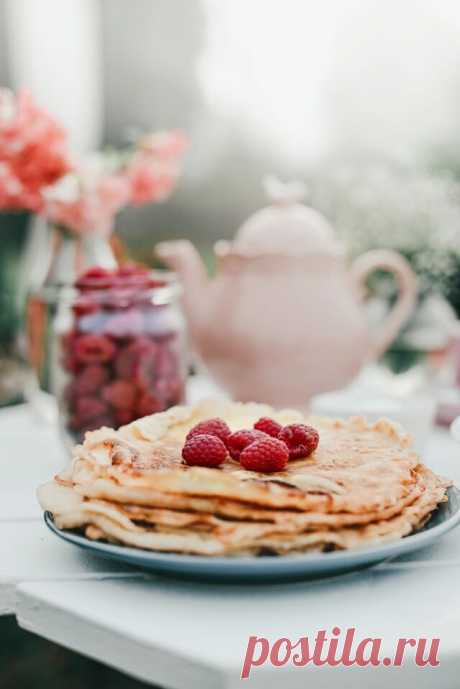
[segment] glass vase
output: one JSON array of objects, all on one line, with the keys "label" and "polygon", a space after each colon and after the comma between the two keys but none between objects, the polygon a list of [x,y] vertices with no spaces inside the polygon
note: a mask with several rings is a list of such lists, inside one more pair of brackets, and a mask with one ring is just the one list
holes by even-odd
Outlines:
[{"label": "glass vase", "polygon": [[55,356],[54,347],[54,333],[59,304],[81,273],[90,266],[97,265],[109,268],[116,267],[116,260],[108,239],[97,235],[78,236],[62,227],[48,226],[39,228],[29,244],[29,255],[24,256],[24,264],[38,267],[26,289],[25,348],[30,367],[25,393],[26,398],[40,417],[50,422],[57,422],[58,412],[52,389],[52,361]]}]

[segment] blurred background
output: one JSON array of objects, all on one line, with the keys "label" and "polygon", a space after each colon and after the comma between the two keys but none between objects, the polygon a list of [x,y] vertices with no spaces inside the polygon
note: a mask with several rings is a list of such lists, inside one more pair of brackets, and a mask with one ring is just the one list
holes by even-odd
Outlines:
[{"label": "blurred background", "polygon": [[442,10],[436,0],[410,0],[406,3],[350,0],[326,0],[319,5],[299,0],[276,1],[160,0],[1,0],[0,82],[15,89],[23,85],[70,130],[73,146],[84,149],[123,144],[143,129],[180,128],[187,132],[192,143],[179,188],[167,206],[126,210],[117,220],[117,229],[135,254],[149,254],[153,239],[189,235],[205,250],[219,237],[230,237],[247,215],[265,203],[260,182],[266,172],[304,179],[310,187],[310,202],[322,209],[351,242],[388,243],[411,246],[430,231],[434,242],[458,239],[456,178],[460,171],[460,75],[460,7],[454,0],[444,0]]},{"label": "blurred background", "polygon": [[[460,309],[460,42],[460,8],[456,0],[423,0],[395,1],[326,0],[320,4],[306,1],[131,0],[0,0],[0,84],[16,90],[23,86],[67,128],[74,152],[127,145],[147,130],[181,128],[191,141],[178,185],[167,204],[126,207],[116,217],[116,233],[132,258],[152,263],[152,245],[165,238],[188,237],[197,245],[212,270],[212,246],[218,238],[230,238],[248,215],[267,203],[260,181],[267,172],[306,183],[306,202],[325,214],[345,243],[351,258],[370,248],[394,248],[406,256],[419,276],[422,326],[410,341],[401,337],[387,356],[396,371],[412,363],[420,349],[437,348],[443,338],[432,331]],[[8,343],[19,319],[14,301],[29,224],[17,217],[2,222],[0,332]],[[373,282],[374,293],[389,301],[395,296],[391,282],[383,279]],[[41,269],[36,252],[32,272]],[[433,325],[431,336],[426,329],[427,319]]]},{"label": "blurred background", "polygon": [[[206,255],[217,238],[231,237],[247,215],[265,203],[260,179],[268,172],[304,180],[309,188],[308,202],[324,212],[355,254],[370,246],[392,246],[410,255],[417,267],[460,311],[458,176],[460,172],[460,75],[460,8],[456,0],[444,0],[441,8],[435,0],[388,1],[326,0],[320,5],[300,0],[271,1],[158,0],[0,0],[0,84],[17,89],[23,85],[69,129],[75,150],[124,144],[145,129],[182,128],[192,141],[179,187],[167,205],[129,208],[118,215],[116,229],[134,257],[151,260],[152,242],[172,236],[190,236]],[[3,271],[12,271],[10,250],[16,255],[20,232],[2,232]]]},{"label": "blurred background", "polygon": [[[116,217],[115,233],[130,258],[152,265],[152,246],[160,240],[183,237],[191,238],[213,271],[212,245],[220,238],[231,238],[246,217],[267,204],[261,181],[267,173],[304,182],[307,202],[326,216],[345,244],[350,258],[374,248],[392,248],[404,254],[419,278],[418,304],[411,319],[383,359],[393,374],[403,374],[425,358],[434,365],[454,340],[460,309],[460,4],[454,0],[386,0],[322,0],[111,0],[0,0],[0,87],[28,88],[35,99],[65,126],[76,155],[96,149],[128,146],[147,130],[182,129],[190,139],[180,179],[168,203],[125,207]],[[11,374],[11,358],[21,360],[21,299],[25,270],[41,271],[39,252],[30,265],[31,222],[28,213],[4,213],[0,225],[0,403],[21,401],[17,381],[22,369]],[[394,284],[380,274],[371,281],[370,317],[376,317],[394,298]],[[460,410],[455,365],[445,385],[444,410],[448,421]],[[14,677],[1,686],[20,686]],[[92,686],[89,674],[85,686]]]}]

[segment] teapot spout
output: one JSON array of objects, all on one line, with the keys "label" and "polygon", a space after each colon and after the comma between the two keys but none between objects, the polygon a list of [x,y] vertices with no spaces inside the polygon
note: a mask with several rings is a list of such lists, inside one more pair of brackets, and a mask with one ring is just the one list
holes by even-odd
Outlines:
[{"label": "teapot spout", "polygon": [[168,267],[179,275],[184,287],[183,302],[184,308],[193,336],[197,333],[207,293],[208,277],[204,264],[198,252],[190,241],[185,240],[159,242],[155,248],[155,253]]}]

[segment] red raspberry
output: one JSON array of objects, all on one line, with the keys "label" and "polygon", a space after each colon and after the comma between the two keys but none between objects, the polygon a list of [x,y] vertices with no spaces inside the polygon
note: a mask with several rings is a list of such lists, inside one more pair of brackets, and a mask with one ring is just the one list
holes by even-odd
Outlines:
[{"label": "red raspberry", "polygon": [[74,379],[69,386],[75,396],[85,396],[93,394],[101,388],[107,381],[109,377],[109,373],[106,368],[95,364],[95,365],[86,366],[81,371]]},{"label": "red raspberry", "polygon": [[182,456],[186,463],[191,466],[216,467],[223,463],[227,456],[227,450],[223,442],[215,435],[203,434],[197,434],[187,439],[182,451]]},{"label": "red raspberry", "polygon": [[116,425],[119,426],[125,425],[130,423],[136,418],[136,414],[132,410],[128,409],[117,409],[115,412]]},{"label": "red raspberry", "polygon": [[105,415],[108,411],[108,407],[104,401],[90,397],[81,397],[76,400],[75,406],[77,418],[82,422]]},{"label": "red raspberry", "polygon": [[77,338],[75,342],[75,354],[78,360],[84,363],[91,364],[108,362],[114,356],[115,350],[114,344],[107,338],[101,335],[86,334]]},{"label": "red raspberry", "polygon": [[134,364],[133,371],[133,377],[139,386],[147,390],[156,389],[157,384],[159,377],[157,364],[158,360],[158,350],[156,345],[149,341],[149,345],[145,350],[138,358]]},{"label": "red raspberry", "polygon": [[247,446],[242,452],[240,456],[240,463],[245,469],[258,472],[270,473],[282,471],[287,465],[289,458],[289,451],[285,443],[277,439],[271,437],[267,437],[256,441]]},{"label": "red raspberry", "polygon": [[256,430],[240,430],[230,435],[226,440],[226,445],[230,454],[233,459],[238,461],[240,458],[241,452],[249,445],[257,440],[267,437],[266,433]]},{"label": "red raspberry", "polygon": [[98,389],[104,384],[106,383],[109,377],[109,373],[106,367],[99,365],[95,364],[83,368],[79,376],[79,382],[84,380],[88,390],[91,385],[91,391],[94,391]]},{"label": "red raspberry", "polygon": [[137,416],[141,417],[145,416],[162,411],[163,411],[165,407],[162,401],[152,394],[146,392],[140,399],[137,404],[136,408]]},{"label": "red raspberry", "polygon": [[115,361],[115,367],[118,377],[129,380],[135,379],[137,384],[146,386],[154,378],[157,349],[156,345],[146,338],[138,338],[129,345],[121,349]]},{"label": "red raspberry", "polygon": [[157,380],[152,386],[160,398],[164,400],[166,406],[174,406],[175,404],[179,404],[183,402],[185,397],[185,389],[184,380],[177,375],[171,378]]},{"label": "red raspberry", "polygon": [[102,398],[107,402],[117,409],[132,409],[135,404],[137,392],[137,388],[134,384],[127,381],[120,380],[116,380],[103,388],[102,393]]},{"label": "red raspberry", "polygon": [[74,301],[72,308],[76,316],[80,316],[90,314],[96,312],[98,309],[98,304],[92,299],[88,296],[80,296]]},{"label": "red raspberry", "polygon": [[308,457],[317,447],[319,442],[319,435],[315,428],[302,424],[293,424],[284,427],[277,437],[286,444],[289,450],[290,459],[295,459]]},{"label": "red raspberry", "polygon": [[272,419],[268,417],[262,417],[254,424],[254,428],[265,433],[270,436],[277,438],[279,433],[282,429],[282,425]]},{"label": "red raspberry", "polygon": [[225,444],[231,433],[231,432],[227,424],[222,420],[218,418],[213,418],[201,422],[194,426],[188,433],[186,437],[186,441],[195,436],[205,434],[214,436],[220,439]]},{"label": "red raspberry", "polygon": [[76,287],[83,290],[92,289],[103,289],[111,287],[113,283],[114,277],[113,273],[99,266],[94,266],[86,271],[76,282]]},{"label": "red raspberry", "polygon": [[158,343],[156,346],[158,348],[155,367],[157,378],[166,378],[175,374],[178,367],[177,359],[175,353],[166,346]]}]

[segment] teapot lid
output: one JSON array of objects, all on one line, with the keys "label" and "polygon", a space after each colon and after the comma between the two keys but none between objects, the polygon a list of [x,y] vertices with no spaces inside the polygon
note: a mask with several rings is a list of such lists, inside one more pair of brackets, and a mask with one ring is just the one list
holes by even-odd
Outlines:
[{"label": "teapot lid", "polygon": [[272,176],[264,178],[265,190],[271,201],[271,205],[258,211],[249,217],[238,230],[233,243],[233,250],[246,254],[277,253],[292,255],[319,253],[342,253],[342,247],[333,228],[324,216],[314,209],[301,203],[306,193],[305,185],[298,181],[284,183]]}]

